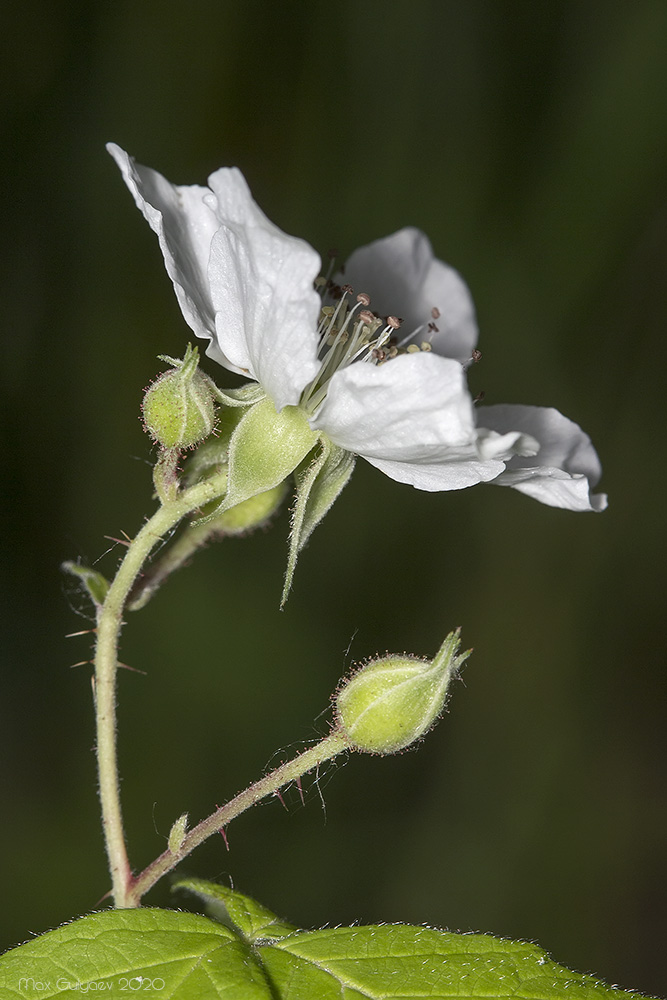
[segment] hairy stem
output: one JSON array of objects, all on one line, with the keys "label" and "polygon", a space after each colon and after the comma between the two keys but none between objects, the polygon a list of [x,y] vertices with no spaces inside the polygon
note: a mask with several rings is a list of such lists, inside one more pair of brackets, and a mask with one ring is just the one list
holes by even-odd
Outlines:
[{"label": "hairy stem", "polygon": [[152,564],[142,577],[135,582],[127,606],[130,611],[139,610],[145,606],[167,578],[187,562],[196,552],[210,541],[215,532],[208,522],[194,526],[188,525],[178,539],[170,545],[164,554]]},{"label": "hairy stem", "polygon": [[129,906],[139,906],[143,895],[165,874],[171,870],[209,837],[225,828],[230,821],[267,796],[275,793],[282,787],[297,779],[343,751],[349,748],[349,741],[339,730],[333,730],[330,735],[292,760],[282,765],[237,795],[226,804],[218,809],[187,833],[177,851],[168,849],[146,868],[142,873],[132,880],[127,897]]},{"label": "hairy stem", "polygon": [[123,613],[128,594],[152,549],[183,517],[226,492],[226,473],[189,488],[163,505],[143,527],[131,543],[102,605],[98,607],[95,665],[95,694],[98,776],[104,835],[111,876],[114,901],[117,907],[133,906],[130,893],[132,878],[125,842],[120,801],[116,737],[116,678],[118,666],[118,645]]}]

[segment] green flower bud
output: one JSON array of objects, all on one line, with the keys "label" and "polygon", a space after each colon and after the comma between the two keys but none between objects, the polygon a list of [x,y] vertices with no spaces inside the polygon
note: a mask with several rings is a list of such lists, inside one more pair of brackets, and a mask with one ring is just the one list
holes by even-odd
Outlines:
[{"label": "green flower bud", "polygon": [[459,629],[448,635],[432,662],[409,656],[388,656],[369,662],[341,686],[335,697],[335,712],[339,728],[350,741],[351,748],[371,753],[388,754],[404,749],[422,736],[435,722],[443,710],[450,681],[471,651],[456,655],[460,643]]},{"label": "green flower bud", "polygon": [[152,438],[164,448],[190,448],[211,435],[215,421],[215,407],[210,378],[198,370],[198,350],[189,345],[184,358],[179,360],[161,356],[175,368],[160,375],[147,390],[142,405],[142,409],[145,428]]},{"label": "green flower bud", "polygon": [[184,813],[173,824],[168,837],[168,845],[169,851],[173,854],[177,853],[183,843],[187,831],[188,819],[188,813]]},{"label": "green flower bud", "polygon": [[237,535],[246,533],[265,525],[278,510],[286,494],[287,486],[284,482],[277,486],[254,496],[229,509],[216,517],[210,523],[211,528],[225,535]]}]

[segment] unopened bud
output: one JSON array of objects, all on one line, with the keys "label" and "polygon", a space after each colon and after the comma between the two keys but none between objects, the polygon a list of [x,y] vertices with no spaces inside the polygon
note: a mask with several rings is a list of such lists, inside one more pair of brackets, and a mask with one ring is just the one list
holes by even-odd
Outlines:
[{"label": "unopened bud", "polygon": [[187,829],[188,819],[188,814],[184,813],[173,824],[168,837],[168,845],[169,851],[173,854],[177,853],[180,849],[184,841]]},{"label": "unopened bud", "polygon": [[248,533],[267,524],[280,507],[288,488],[284,482],[277,486],[254,496],[219,514],[210,524],[213,529],[225,535],[236,535]]},{"label": "unopened bud", "polygon": [[456,656],[460,643],[459,629],[448,635],[432,662],[409,656],[388,656],[369,662],[339,689],[335,699],[335,711],[339,728],[349,740],[352,748],[371,753],[388,754],[404,749],[422,736],[435,722],[444,708],[450,681],[471,651]]},{"label": "unopened bud", "polygon": [[165,448],[190,448],[210,435],[215,425],[215,408],[210,379],[198,369],[198,350],[189,346],[182,360],[165,358],[175,367],[158,377],[146,392],[142,405],[145,428],[155,441]]}]

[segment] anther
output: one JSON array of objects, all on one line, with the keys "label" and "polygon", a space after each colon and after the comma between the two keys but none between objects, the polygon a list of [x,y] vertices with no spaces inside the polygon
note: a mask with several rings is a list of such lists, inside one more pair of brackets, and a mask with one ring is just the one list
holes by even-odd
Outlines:
[{"label": "anther", "polygon": [[371,326],[375,321],[375,316],[371,311],[367,310],[362,310],[359,314],[359,319],[365,324]]},{"label": "anther", "polygon": [[370,304],[370,297],[365,293],[359,293],[356,298],[358,303],[359,301],[364,307],[368,307]]},{"label": "anther", "polygon": [[387,326],[393,329],[398,329],[401,324],[401,320],[393,316],[388,316],[386,322],[387,322]]},{"label": "anther", "polygon": [[440,313],[439,309],[437,307],[433,307],[431,311],[432,318],[435,320],[439,318],[441,314]]},{"label": "anther", "polygon": [[471,354],[472,360],[475,364],[481,360],[482,354],[477,348],[473,349]]}]

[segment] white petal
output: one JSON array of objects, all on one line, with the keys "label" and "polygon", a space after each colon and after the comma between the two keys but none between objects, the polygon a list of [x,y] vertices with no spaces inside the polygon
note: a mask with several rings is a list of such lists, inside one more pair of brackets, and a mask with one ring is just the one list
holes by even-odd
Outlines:
[{"label": "white petal", "polygon": [[464,448],[452,449],[446,461],[438,463],[415,462],[411,463],[394,462],[374,459],[368,459],[369,463],[397,482],[405,483],[423,491],[436,492],[463,489],[480,483],[494,480],[504,468],[504,463],[491,460],[481,461],[476,454],[473,446],[467,452]]},{"label": "white petal", "polygon": [[[345,264],[344,274],[337,277],[351,285],[357,293],[366,292],[371,298],[371,308],[382,316],[395,315],[403,319],[399,337],[405,337],[419,327],[424,327],[414,338],[415,344],[428,339],[437,353],[463,362],[469,359],[477,340],[477,328],[473,303],[467,286],[456,270],[434,258],[430,242],[422,232],[412,227],[408,227],[356,250]],[[434,322],[438,329],[429,333],[428,322]],[[441,314],[436,318],[432,315],[435,308]]]},{"label": "white petal", "polygon": [[224,353],[240,369],[246,370],[262,384],[279,409],[288,404],[296,405],[305,386],[318,372],[316,331],[321,301],[312,284],[320,271],[320,257],[305,241],[287,235],[269,221],[253,200],[242,174],[237,169],[220,169],[208,179],[213,194],[206,201],[217,217],[219,227],[212,241],[208,270],[208,280],[216,316],[217,342]]},{"label": "white petal", "polygon": [[332,378],[327,396],[311,425],[322,429],[334,443],[347,450],[360,455],[395,480],[426,490],[457,489],[494,478],[505,468],[502,461],[481,459],[477,449],[472,403],[466,387],[464,373],[459,363],[430,353],[401,355],[381,365],[357,362],[338,372]]},{"label": "white petal", "polygon": [[[177,187],[171,184],[158,172],[140,165],[116,144],[108,143],[107,149],[117,163],[138,207],[158,237],[168,274],[172,280],[182,313],[196,336],[215,341],[215,321],[214,308],[209,289],[207,273],[211,242],[219,224],[214,212],[204,202],[209,189],[198,186]],[[218,348],[212,356],[224,366],[236,371],[240,371]]]},{"label": "white petal", "polygon": [[589,437],[574,423],[552,408],[525,406],[498,405],[480,408],[478,412],[479,422],[498,432],[519,431],[536,439],[541,448],[535,457],[515,456],[508,462],[507,469],[495,480],[495,484],[510,486],[548,505],[579,511],[590,510],[603,511],[608,504],[605,494],[591,495],[590,490],[599,480],[601,473],[600,463]]}]

